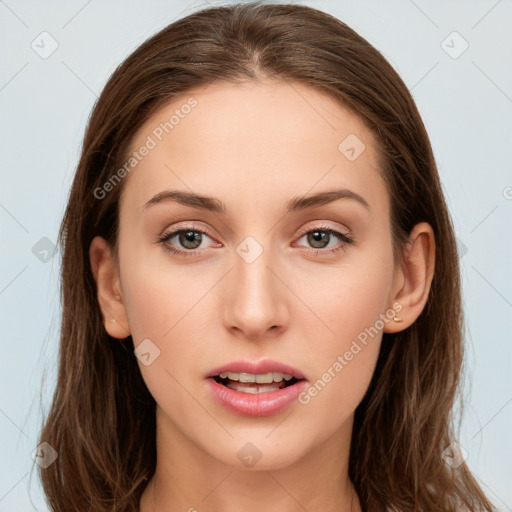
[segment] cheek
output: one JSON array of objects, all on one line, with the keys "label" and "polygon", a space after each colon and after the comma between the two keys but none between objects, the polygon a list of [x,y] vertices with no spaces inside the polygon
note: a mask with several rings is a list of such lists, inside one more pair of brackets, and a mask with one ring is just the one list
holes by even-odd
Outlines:
[{"label": "cheek", "polygon": [[[187,382],[204,379],[199,369],[202,354],[206,345],[211,345],[208,315],[211,305],[211,297],[206,294],[219,279],[205,272],[198,275],[197,270],[193,271],[191,267],[156,264],[147,264],[148,258],[131,258],[131,267],[126,260],[123,291],[126,295],[126,309],[131,333],[135,348],[145,343],[155,355],[154,362],[146,366],[143,361],[138,361],[141,372],[151,393],[158,403],[173,401],[183,393],[180,384],[188,387]],[[145,261],[143,266],[136,261]]]},{"label": "cheek", "polygon": [[320,442],[327,436],[334,434],[341,425],[348,421],[363,398],[371,381],[379,354],[382,337],[382,321],[379,317],[383,312],[380,306],[382,302],[372,295],[374,302],[362,295],[356,297],[352,294],[345,296],[351,299],[350,307],[332,312],[331,328],[336,334],[335,336],[330,333],[322,338],[316,338],[321,344],[306,349],[304,356],[311,368],[309,385],[299,397],[300,415],[304,430],[317,433],[313,442]]},{"label": "cheek", "polygon": [[[305,348],[304,361],[309,361],[312,377],[309,387],[299,399],[306,412],[305,420],[313,423],[322,417],[326,428],[333,430],[353,412],[362,399],[371,381],[380,350],[383,327],[392,320],[392,311],[388,302],[392,281],[393,259],[384,252],[375,251],[364,254],[359,253],[356,258],[346,258],[347,265],[325,274],[316,275],[316,286],[309,289],[306,296],[308,305],[317,315],[315,330],[312,324],[307,338],[316,340]],[[374,254],[383,254],[380,258]]]},{"label": "cheek", "polygon": [[[322,352],[331,355],[336,351],[347,350],[351,341],[367,328],[371,328],[390,307],[389,296],[393,281],[393,264],[391,252],[381,250],[376,246],[374,250],[359,250],[348,253],[339,266],[313,266],[311,271],[295,270],[294,286],[294,290],[304,303],[308,311],[304,311],[305,315],[294,317],[297,325],[304,324],[304,319],[309,318],[311,333],[316,326],[316,337],[322,345]],[[378,330],[382,330],[381,321],[377,326]]]},{"label": "cheek", "polygon": [[167,410],[182,410],[181,403],[185,399],[182,386],[186,386],[197,366],[198,354],[197,343],[206,337],[197,331],[204,322],[204,307],[207,301],[200,301],[211,285],[205,276],[198,282],[197,271],[194,276],[183,266],[164,265],[150,254],[135,250],[137,244],[132,244],[132,250],[124,250],[121,263],[123,290],[128,321],[135,350],[144,346],[144,353],[150,353],[150,357],[139,357],[138,363],[144,380],[154,399]]},{"label": "cheek", "polygon": [[[208,272],[201,273],[198,278],[198,271],[181,266],[147,264],[147,265],[135,265],[127,270],[123,288],[127,298],[126,303],[126,310],[133,339],[136,344],[146,337],[164,342],[172,339],[184,324],[193,329],[197,326],[201,311],[201,304],[205,294],[213,285],[215,276],[208,277]],[[188,337],[193,340],[193,332],[189,332]]]},{"label": "cheek", "polygon": [[211,286],[198,288],[193,286],[193,280],[175,276],[163,275],[157,271],[153,277],[145,270],[143,279],[134,272],[130,286],[132,293],[129,303],[129,320],[135,347],[150,340],[149,347],[156,355],[147,366],[140,357],[138,363],[144,381],[149,391],[162,411],[172,420],[168,427],[172,429],[181,424],[181,432],[188,432],[193,424],[201,428],[215,429],[216,425],[201,404],[201,400],[196,399],[198,387],[204,378],[200,371],[204,345],[211,341],[207,334],[205,317],[208,300],[200,301],[204,294]]}]

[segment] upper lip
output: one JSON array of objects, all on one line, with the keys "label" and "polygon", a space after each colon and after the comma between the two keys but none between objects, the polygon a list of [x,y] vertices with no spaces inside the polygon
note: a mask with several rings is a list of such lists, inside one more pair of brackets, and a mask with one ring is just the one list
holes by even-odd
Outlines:
[{"label": "upper lip", "polygon": [[214,377],[220,374],[229,372],[234,373],[264,374],[272,372],[280,372],[284,374],[289,374],[298,380],[305,379],[305,375],[299,370],[293,367],[283,363],[269,359],[264,359],[266,360],[254,361],[244,360],[229,362],[210,371],[207,377]]}]

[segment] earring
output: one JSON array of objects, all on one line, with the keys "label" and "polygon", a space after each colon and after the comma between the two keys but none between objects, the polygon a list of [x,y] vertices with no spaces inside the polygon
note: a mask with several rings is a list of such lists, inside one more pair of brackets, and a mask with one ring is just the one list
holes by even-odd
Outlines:
[{"label": "earring", "polygon": [[116,319],[115,318],[111,318],[111,321],[115,323],[116,321]]},{"label": "earring", "polygon": [[403,320],[402,321],[401,317],[395,315],[393,318],[394,321],[397,322],[402,322]]}]

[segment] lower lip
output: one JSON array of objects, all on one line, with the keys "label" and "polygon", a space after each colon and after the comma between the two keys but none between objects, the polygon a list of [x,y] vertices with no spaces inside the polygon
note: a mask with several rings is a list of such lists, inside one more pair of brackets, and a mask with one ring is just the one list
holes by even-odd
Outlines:
[{"label": "lower lip", "polygon": [[269,392],[254,394],[245,393],[234,390],[216,382],[213,378],[208,378],[207,380],[214,397],[219,404],[231,412],[239,415],[255,417],[271,416],[280,413],[292,404],[308,384],[305,380],[298,381],[294,385],[288,386],[279,390]]}]

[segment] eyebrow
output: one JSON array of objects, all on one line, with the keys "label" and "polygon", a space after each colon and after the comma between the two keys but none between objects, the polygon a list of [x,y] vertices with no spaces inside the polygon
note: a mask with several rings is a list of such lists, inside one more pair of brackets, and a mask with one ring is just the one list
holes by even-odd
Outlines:
[{"label": "eyebrow", "polygon": [[[218,199],[189,192],[171,190],[167,190],[157,194],[144,204],[145,209],[164,202],[173,201],[188,206],[213,212],[223,214],[227,213],[227,209],[224,203]],[[285,208],[286,213],[301,211],[311,208],[327,204],[337,200],[344,199],[354,200],[363,206],[369,211],[371,211],[369,204],[362,196],[348,189],[343,188],[334,190],[321,192],[308,196],[298,196],[293,198],[286,203]]]}]

